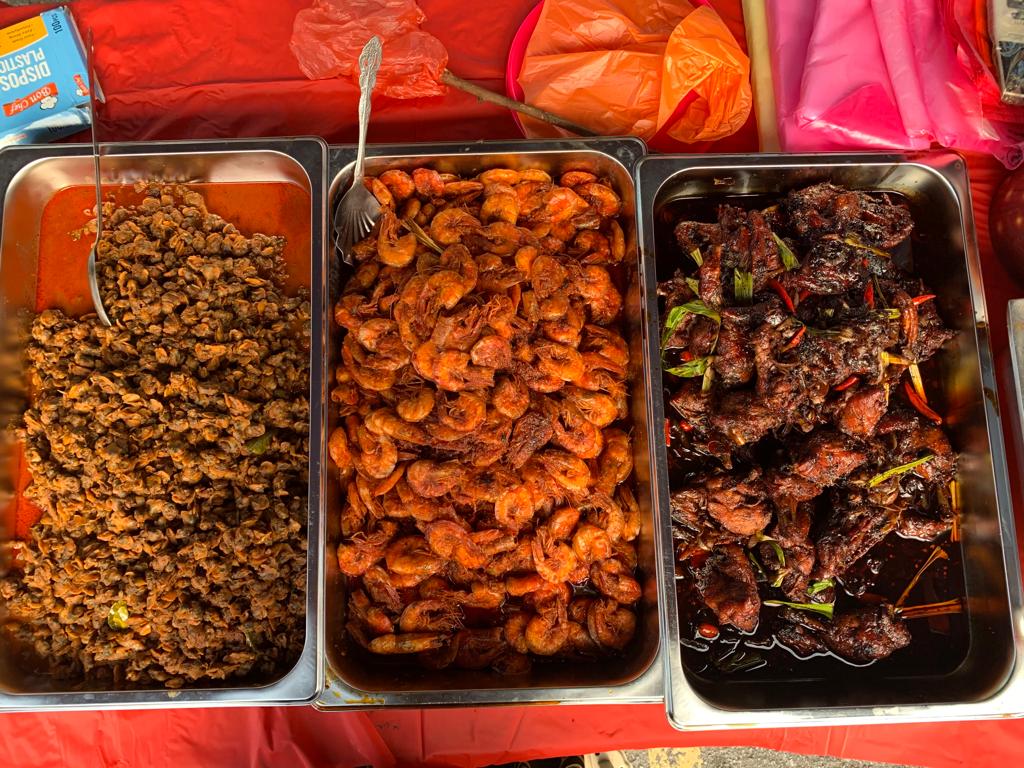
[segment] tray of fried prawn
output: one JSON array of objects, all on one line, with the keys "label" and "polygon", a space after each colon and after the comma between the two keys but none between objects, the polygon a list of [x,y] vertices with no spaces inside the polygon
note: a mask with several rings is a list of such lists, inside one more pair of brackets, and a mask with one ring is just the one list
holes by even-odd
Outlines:
[{"label": "tray of fried prawn", "polygon": [[486,152],[477,155],[404,157],[385,148],[368,160],[367,184],[382,206],[375,230],[354,248],[355,264],[343,272],[333,304],[337,341],[328,450],[336,475],[328,492],[336,582],[327,587],[336,608],[328,654],[331,678],[321,704],[328,706],[336,689],[373,692],[383,701],[442,702],[461,689],[459,700],[547,700],[571,697],[562,690],[582,685],[643,686],[656,650],[657,594],[649,494],[636,480],[647,475],[646,413],[632,392],[644,379],[642,354],[627,341],[628,325],[639,321],[632,192],[627,169],[603,151],[581,147],[574,151]]}]

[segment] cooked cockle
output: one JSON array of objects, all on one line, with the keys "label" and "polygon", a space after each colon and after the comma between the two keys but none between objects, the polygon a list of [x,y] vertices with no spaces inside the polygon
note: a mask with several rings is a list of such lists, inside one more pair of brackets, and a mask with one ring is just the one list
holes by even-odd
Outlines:
[{"label": "cooked cockle", "polygon": [[[622,203],[607,181],[583,171],[566,172],[558,186],[542,171],[495,168],[469,180],[419,167],[411,172],[392,170],[367,183],[384,208],[380,225],[353,251],[359,261],[333,312],[344,332],[334,400],[342,416],[327,445],[345,489],[337,557],[350,589],[347,625],[354,641],[375,654],[413,654],[430,669],[457,666],[519,675],[529,671],[530,655],[589,659],[625,648],[636,629],[632,606],[641,596],[631,541],[639,534],[640,514],[631,490],[632,458],[629,432],[612,426],[625,418],[629,349],[618,328],[623,299],[619,289],[626,237],[617,219]],[[607,596],[592,621],[583,609],[571,622],[566,615],[574,590]]]},{"label": "cooked cockle", "polygon": [[[24,495],[42,511],[19,550],[18,565],[0,583],[8,614],[3,627],[10,643],[34,651],[39,672],[118,687],[179,687],[212,681],[260,678],[289,670],[303,648],[305,621],[310,329],[310,307],[304,293],[288,297],[284,288],[283,238],[256,234],[248,237],[207,208],[202,194],[184,187],[149,184],[138,207],[107,204],[97,263],[100,293],[115,326],[106,328],[93,315],[75,319],[50,309],[34,317],[28,359],[33,397],[22,426],[27,466],[32,480]],[[340,462],[371,466],[362,446],[335,439],[330,449]]]}]

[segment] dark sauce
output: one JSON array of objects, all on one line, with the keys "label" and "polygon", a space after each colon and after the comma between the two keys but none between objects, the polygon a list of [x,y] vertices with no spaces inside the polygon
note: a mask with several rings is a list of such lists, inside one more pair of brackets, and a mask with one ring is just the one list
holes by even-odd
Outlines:
[{"label": "dark sauce", "polygon": [[[684,667],[691,674],[711,684],[736,681],[768,683],[823,680],[842,685],[844,680],[863,686],[867,680],[946,675],[958,668],[968,653],[971,629],[965,612],[906,621],[912,636],[910,645],[873,664],[856,664],[830,652],[801,658],[775,640],[778,608],[762,606],[758,628],[750,634],[718,623],[716,616],[704,605],[696,589],[689,565],[676,563],[676,589],[680,623],[679,641]],[[892,533],[836,580],[835,614],[866,605],[895,602],[937,545],[949,556],[932,564],[903,603],[909,607],[962,597],[966,594],[962,545],[945,535],[934,541],[907,540]],[[779,196],[755,194],[672,200],[655,212],[655,241],[659,246],[656,270],[658,282],[669,279],[678,271],[696,277],[697,265],[677,244],[673,229],[679,221],[717,222],[718,205],[727,204],[750,210],[766,208],[779,202]],[[670,490],[676,490],[699,474],[722,465],[717,458],[692,449],[668,400],[679,387],[680,379],[664,373],[662,385],[666,406]],[[769,437],[752,447],[733,452],[733,465],[774,465],[785,448],[782,442]],[[907,241],[892,252],[894,264],[913,274],[914,245],[925,245],[916,228]],[[920,367],[929,395],[940,407],[945,406],[936,359]],[[779,591],[759,581],[761,599],[788,599]],[[817,498],[814,519],[819,520],[828,512],[828,493]],[[700,632],[709,625],[718,629],[717,637],[708,638]],[[666,310],[663,300],[658,303],[662,319]],[[889,198],[899,203],[901,195],[889,193]]]}]

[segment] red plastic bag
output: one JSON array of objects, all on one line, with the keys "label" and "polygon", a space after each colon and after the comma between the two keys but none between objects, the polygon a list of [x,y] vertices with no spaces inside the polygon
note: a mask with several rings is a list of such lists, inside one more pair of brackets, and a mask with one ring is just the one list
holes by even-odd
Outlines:
[{"label": "red plastic bag", "polygon": [[442,95],[448,90],[438,81],[447,64],[447,51],[439,40],[419,28],[426,17],[414,0],[314,0],[313,7],[301,11],[296,15],[289,47],[297,59],[301,70],[309,79],[326,79],[341,76],[358,83],[358,57],[365,43],[375,34],[383,41],[383,56],[374,92],[396,99],[407,99]]},{"label": "red plastic bag", "polygon": [[[752,103],[748,59],[716,12],[701,0],[546,0],[518,77],[528,103],[544,108],[605,135],[636,135],[649,140],[658,135],[689,143],[720,138],[736,132],[746,122]],[[559,130],[532,120],[521,120],[529,136],[564,135]]]}]

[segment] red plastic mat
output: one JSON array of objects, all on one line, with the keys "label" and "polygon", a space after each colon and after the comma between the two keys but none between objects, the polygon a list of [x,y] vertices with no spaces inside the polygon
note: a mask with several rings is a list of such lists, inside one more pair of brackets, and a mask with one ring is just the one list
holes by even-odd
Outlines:
[{"label": "red plastic mat", "polygon": [[[147,766],[177,768],[184,766],[475,766],[541,756],[654,746],[750,745],[817,754],[932,766],[1015,765],[1024,753],[1024,721],[734,731],[681,734],[668,727],[662,706],[530,707],[359,713],[321,713],[308,708],[237,709],[0,715],[0,764],[22,766]],[[316,134],[336,143],[355,139],[356,90],[348,81],[306,81],[288,50],[292,19],[310,0],[121,0],[79,0],[72,8],[80,26],[94,28],[97,64],[108,102],[101,110],[100,140],[123,140]],[[447,44],[452,71],[500,93],[504,90],[504,65],[511,37],[536,0],[512,0],[467,4],[459,0],[419,0],[428,18],[424,28]],[[370,137],[372,142],[515,138],[520,135],[507,112],[454,90],[446,96],[417,102],[375,101]],[[1005,301],[1020,290],[992,257],[987,235],[987,203],[1004,172],[993,159],[971,159],[970,165],[1003,408],[1013,408],[1006,340]],[[753,117],[738,134],[701,151],[755,151],[756,132]],[[745,46],[739,0],[714,0],[713,5]],[[36,8],[0,9],[0,25],[7,25],[40,11]]]}]

